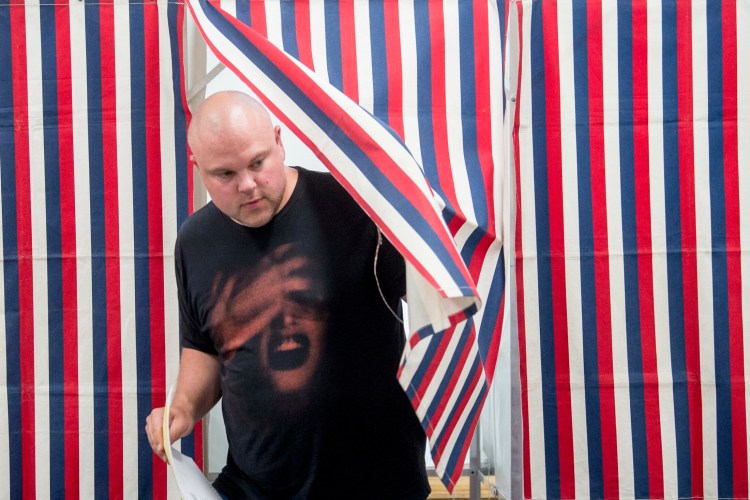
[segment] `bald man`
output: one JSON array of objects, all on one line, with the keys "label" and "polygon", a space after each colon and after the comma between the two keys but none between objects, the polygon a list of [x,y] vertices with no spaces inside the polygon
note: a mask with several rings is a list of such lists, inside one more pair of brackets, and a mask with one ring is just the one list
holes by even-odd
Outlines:
[{"label": "bald man", "polygon": [[[190,433],[196,423],[221,399],[229,447],[227,464],[213,485],[224,498],[279,499],[425,499],[429,493],[424,461],[425,434],[395,376],[404,343],[399,301],[405,292],[403,258],[380,234],[370,219],[330,175],[286,166],[280,126],[274,126],[265,107],[244,93],[229,91],[211,95],[194,116],[188,132],[191,157],[212,200],[188,219],[180,229],[175,248],[182,348],[178,378],[169,418],[169,434],[173,441]],[[162,433],[163,408],[155,408],[145,423],[153,451],[165,461]]]}]

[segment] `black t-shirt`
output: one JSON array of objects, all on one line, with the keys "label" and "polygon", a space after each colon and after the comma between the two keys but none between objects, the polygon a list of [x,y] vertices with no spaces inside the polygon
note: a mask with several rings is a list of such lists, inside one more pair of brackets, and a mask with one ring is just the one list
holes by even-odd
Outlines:
[{"label": "black t-shirt", "polygon": [[403,259],[384,237],[377,253],[377,283],[374,270],[378,233],[374,224],[331,175],[299,169],[299,179],[286,206],[263,228],[249,228],[237,224],[210,203],[189,218],[179,232],[176,248],[176,269],[180,306],[182,346],[220,356],[222,405],[229,446],[228,464],[214,486],[229,498],[425,498],[429,492],[424,463],[425,435],[395,375],[404,343],[403,327],[390,310],[399,311],[399,299],[405,293]]}]

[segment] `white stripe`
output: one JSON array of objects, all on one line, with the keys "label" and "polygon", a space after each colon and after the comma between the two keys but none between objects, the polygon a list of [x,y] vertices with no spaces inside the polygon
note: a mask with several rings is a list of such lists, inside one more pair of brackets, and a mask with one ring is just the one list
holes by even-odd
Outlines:
[{"label": "white stripe", "polygon": [[[461,412],[453,431],[445,442],[445,447],[439,461],[436,465],[436,471],[440,477],[444,474],[449,461],[453,458],[454,453],[460,453],[460,447],[464,445],[465,441],[458,442],[461,433],[467,422],[471,417],[470,413],[477,401],[481,396],[481,392],[486,383],[483,372],[477,382],[472,388],[472,392],[466,399],[466,404]],[[446,409],[446,417],[447,419],[448,409],[454,409],[454,403]],[[465,440],[472,440],[472,434],[467,434]],[[454,395],[459,394],[454,391]],[[473,365],[473,363],[468,364]]]},{"label": "white stripe", "polygon": [[[521,81],[520,99],[516,104],[520,106],[519,113],[518,149],[516,153],[520,161],[519,176],[516,183],[520,195],[521,207],[516,219],[522,224],[522,245],[523,259],[519,264],[523,270],[523,292],[521,296],[524,304],[523,319],[525,327],[527,379],[529,454],[531,477],[531,498],[543,498],[547,497],[544,422],[544,407],[543,403],[538,288],[537,252],[535,234],[536,220],[534,191],[535,187],[533,155],[533,143],[531,78],[524,77]],[[521,55],[522,76],[531,74],[530,28],[532,15],[531,9],[523,5],[522,32],[523,47]],[[517,4],[512,4],[510,8],[518,8]]]},{"label": "white stripe", "polygon": [[235,18],[237,18],[236,4],[236,0],[220,0],[219,7],[228,14]]},{"label": "white stripe", "polygon": [[40,8],[38,2],[32,1],[25,3],[28,85],[29,155],[33,285],[33,324],[35,423],[35,463],[36,495],[40,498],[50,497],[50,455],[49,398],[50,394],[49,375],[49,346],[47,284],[47,254],[44,131],[42,87]]},{"label": "white stripe", "polygon": [[310,2],[309,6],[310,18],[310,37],[313,66],[314,71],[325,81],[329,80],[327,67],[326,32],[325,2]]},{"label": "white stripe", "polygon": [[[716,416],[716,401],[714,347],[712,260],[712,237],[709,165],[708,108],[707,44],[706,1],[696,0],[692,4],[693,107],[694,170],[695,210],[696,253],[697,267],[699,343],[703,433],[703,494],[710,499],[718,496]],[[688,218],[694,214],[682,214]]]},{"label": "white stripe", "polygon": [[369,9],[369,2],[353,2],[354,18],[354,26],[347,29],[354,29],[355,35],[356,60],[357,76],[358,100],[359,104],[370,113],[374,113],[373,69],[372,64],[371,43]]},{"label": "white stripe", "polygon": [[87,76],[85,26],[85,6],[81,3],[71,3],[70,7],[71,67],[72,84],[72,103],[73,147],[76,219],[77,295],[79,406],[79,492],[81,498],[94,498],[94,439],[93,382],[93,345],[91,259],[91,233],[89,192],[88,124],[87,119],[88,112],[86,80]]},{"label": "white stripe", "polygon": [[[459,388],[464,381],[466,365],[460,366],[457,364],[451,370],[450,365],[454,358],[454,353],[461,350],[463,343],[461,343],[461,331],[465,328],[466,322],[463,321],[456,325],[455,330],[450,336],[449,342],[442,356],[438,365],[435,369],[436,374],[444,373],[449,378],[458,368],[462,368],[462,374],[457,384]],[[415,410],[420,420],[427,415],[427,410],[434,400],[440,398],[438,391],[444,378],[439,376],[435,376],[430,381],[424,392],[419,405]],[[432,435],[438,435],[441,422],[444,426],[443,416],[440,421],[435,427],[435,431]],[[420,356],[420,360],[419,364],[424,365],[421,360],[424,356]],[[427,360],[427,364],[435,361]],[[413,363],[410,356],[409,364]],[[418,383],[423,382],[420,379]]]},{"label": "white stripe", "polygon": [[[5,309],[5,286],[0,286],[0,451],[0,487],[0,498],[10,498],[10,448],[9,431],[10,427],[8,411],[7,359],[6,333],[6,321],[7,313]],[[4,215],[2,211],[2,203],[0,203],[0,262],[5,262],[4,246],[2,226],[4,226]],[[5,284],[4,265],[0,265],[0,283]],[[0,184],[0,192],[6,192],[5,188]]]},{"label": "white stripe", "polygon": [[283,51],[283,40],[281,22],[281,9],[280,2],[276,1],[265,1],[266,26],[267,34],[267,39]]},{"label": "white stripe", "polygon": [[662,444],[662,456],[664,491],[664,498],[678,498],[676,442],[669,315],[669,295],[667,269],[667,255],[664,172],[663,113],[662,53],[661,30],[662,23],[660,2],[647,2],[648,71],[649,155],[651,222],[653,289],[655,338],[659,394],[659,415]]},{"label": "white stripe", "polygon": [[[173,55],[169,37],[170,28],[167,13],[167,4],[162,4],[159,17],[160,49],[160,79],[163,83],[162,87],[169,90],[160,93],[161,161],[162,228],[163,236],[162,246],[163,264],[165,348],[165,390],[172,384],[176,382],[179,365],[179,316],[177,302],[177,289],[174,277],[174,245],[177,234],[177,199],[175,170],[172,166],[177,164],[175,150],[174,95],[171,88],[173,75],[171,63]],[[172,474],[168,474],[168,497],[179,498],[180,494]]]},{"label": "white stripe", "polygon": [[[179,362],[179,340],[177,294],[176,282],[174,278],[174,246],[177,235],[177,189],[174,165],[179,164],[175,154],[175,123],[174,116],[175,108],[174,99],[178,97],[171,90],[172,79],[180,75],[173,75],[171,63],[173,56],[169,35],[170,29],[167,13],[167,5],[163,4],[160,14],[160,61],[164,61],[160,67],[160,79],[170,91],[161,93],[161,168],[163,228],[163,239],[162,243],[164,259],[163,264],[164,281],[166,378],[167,389],[176,380]],[[186,133],[182,130],[176,133]],[[185,159],[180,157],[181,163]]]},{"label": "white stripe", "polygon": [[[746,138],[750,137],[750,88],[747,84],[750,80],[750,52],[745,48],[750,47],[750,2],[737,2],[737,55],[738,59],[736,64],[737,78],[737,103],[738,173],[740,230],[740,246],[743,250],[741,257],[742,289],[742,318],[744,358],[745,396],[745,422],[750,424],[750,383],[747,379],[750,375],[750,341],[747,334],[750,330],[750,252],[746,251],[750,248],[750,172],[747,167],[750,163],[750,143]],[[750,450],[750,432],[748,432],[747,450]],[[748,460],[748,477],[750,477],[750,460]]]},{"label": "white stripe", "polygon": [[618,33],[617,4],[613,2],[604,2],[602,6],[602,53],[603,75],[603,124],[610,124],[604,128],[605,171],[606,183],[608,237],[610,261],[610,283],[612,340],[613,378],[617,440],[619,495],[624,498],[634,497],[632,435],[631,424],[627,340],[626,336],[622,214],[621,209],[621,192],[619,150],[619,115],[618,54]]},{"label": "white stripe", "polygon": [[[222,53],[231,61],[236,61],[238,70],[245,75],[253,75],[254,84],[267,90],[269,97],[294,120],[301,130],[305,130],[309,138],[324,151],[329,159],[353,185],[369,205],[383,210],[378,211],[384,219],[394,222],[390,226],[403,242],[410,244],[411,252],[421,257],[426,269],[431,271],[443,294],[450,296],[461,296],[462,292],[455,284],[430,247],[417,236],[398,211],[385,200],[380,192],[374,189],[358,167],[330,139],[326,131],[319,129],[297,105],[260,71],[212,25],[208,22],[200,11],[196,8],[196,13],[208,37],[221,46]],[[385,129],[373,121],[370,115],[339,93],[333,95],[346,112],[351,114],[359,123],[372,123],[368,130],[376,141],[388,151],[394,152],[398,156],[392,156],[397,163],[404,166],[413,165],[411,157]],[[430,201],[435,201],[428,195],[429,187],[417,169],[405,170]],[[327,86],[333,93],[334,88]]]},{"label": "white stripe", "polygon": [[114,32],[116,76],[117,128],[118,207],[120,266],[120,300],[122,384],[123,474],[123,496],[128,499],[137,497],[139,484],[138,468],[129,465],[138,463],[138,435],[142,430],[144,423],[138,421],[137,413],[138,407],[137,402],[138,380],[137,371],[135,326],[136,322],[135,295],[136,291],[134,257],[134,239],[131,130],[132,120],[131,111],[129,6],[122,0],[114,6]]},{"label": "white stripe", "polygon": [[[558,33],[560,84],[560,134],[563,213],[564,219],[565,271],[567,311],[569,382],[572,426],[572,439],[576,496],[589,493],[588,448],[585,392],[586,388],[583,358],[583,335],[581,282],[579,216],[579,197],[577,180],[578,170],[576,136],[575,87],[573,51],[565,49],[573,46],[573,21],[571,0],[561,0],[558,4]],[[562,388],[563,395],[566,388]]]},{"label": "white stripe", "polygon": [[[458,206],[453,208],[459,209],[467,220],[473,221],[477,219],[474,206],[464,153],[462,98],[463,93],[461,76],[461,52],[459,42],[459,9],[458,2],[444,2],[443,7],[444,15],[445,73],[442,77],[445,83],[445,122],[447,133],[449,161]],[[466,89],[466,93],[474,93],[476,88]]]},{"label": "white stripe", "polygon": [[[459,390],[453,390],[446,402],[445,394],[438,397],[445,406],[445,410],[434,427],[432,434],[434,436],[440,436],[443,432],[443,430],[451,417],[451,412],[456,406],[461,395]],[[473,370],[475,366],[474,361],[479,357],[475,342],[471,343],[466,361],[460,366],[457,365],[453,370],[460,369],[459,375],[456,379],[456,388],[462,388],[471,379]],[[466,342],[462,342],[461,344],[447,350],[444,357],[450,359],[456,358],[455,354],[458,349],[459,353]],[[466,326],[466,322],[462,322],[457,325],[456,332],[462,331]],[[444,371],[445,374],[452,373],[449,371]],[[463,336],[454,334],[454,337]],[[432,400],[434,398],[424,398]],[[481,379],[485,378],[482,375]]]},{"label": "white stripe", "polygon": [[413,70],[417,67],[417,58],[414,7],[412,2],[398,2],[401,57],[402,98],[404,134],[404,142],[418,165],[422,165],[417,103],[417,71]]}]

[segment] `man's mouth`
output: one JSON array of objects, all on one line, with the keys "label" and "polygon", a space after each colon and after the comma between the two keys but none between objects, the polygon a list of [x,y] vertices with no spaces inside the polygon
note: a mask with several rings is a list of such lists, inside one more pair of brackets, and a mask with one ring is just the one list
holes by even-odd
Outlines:
[{"label": "man's mouth", "polygon": [[272,339],[269,345],[269,351],[268,356],[270,368],[274,370],[293,370],[302,366],[307,360],[309,356],[310,346],[310,342],[307,336],[303,334],[293,334],[285,335],[281,334]]}]

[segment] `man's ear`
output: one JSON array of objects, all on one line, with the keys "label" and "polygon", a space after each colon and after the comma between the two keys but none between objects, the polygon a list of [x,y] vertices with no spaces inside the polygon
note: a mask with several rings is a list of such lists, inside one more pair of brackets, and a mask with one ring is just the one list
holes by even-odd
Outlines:
[{"label": "man's ear", "polygon": [[189,156],[189,160],[197,169],[198,165],[194,153]]},{"label": "man's ear", "polygon": [[278,124],[274,127],[274,131],[276,143],[279,148],[281,152],[282,158],[282,162],[285,158],[285,151],[281,137],[281,128]]}]

